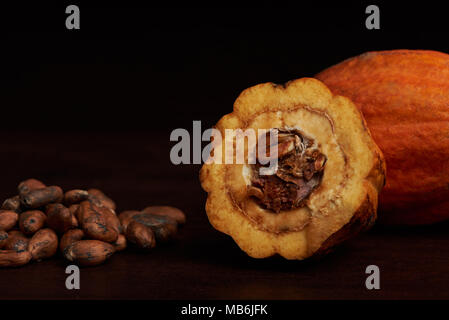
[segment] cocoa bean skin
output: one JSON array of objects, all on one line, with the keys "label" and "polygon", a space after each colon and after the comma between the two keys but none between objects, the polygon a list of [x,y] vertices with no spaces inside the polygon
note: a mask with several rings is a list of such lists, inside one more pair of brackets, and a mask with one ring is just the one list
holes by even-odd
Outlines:
[{"label": "cocoa bean skin", "polygon": [[71,214],[72,218],[71,223],[73,227],[78,227],[79,225],[78,221],[75,215]]},{"label": "cocoa bean skin", "polygon": [[66,232],[61,238],[60,243],[60,249],[63,253],[65,249],[70,245],[75,242],[83,239],[85,235],[83,230],[79,229],[71,229]]},{"label": "cocoa bean skin", "polygon": [[0,230],[0,249],[2,249],[8,238],[8,233],[6,231]]},{"label": "cocoa bean skin", "polygon": [[83,201],[88,199],[89,195],[87,191],[79,189],[75,189],[73,190],[67,191],[64,195],[64,203],[66,206],[70,206],[74,204],[77,204]]},{"label": "cocoa bean skin", "polygon": [[70,205],[68,208],[69,210],[72,214],[73,215],[78,219],[77,213],[78,207],[79,209],[79,204],[73,204],[74,205]]},{"label": "cocoa bean skin", "polygon": [[146,213],[165,216],[175,219],[178,224],[185,224],[186,220],[186,217],[184,213],[179,209],[174,207],[168,206],[149,206],[142,210],[142,213]]},{"label": "cocoa bean skin", "polygon": [[142,249],[150,249],[154,248],[156,244],[155,235],[152,229],[136,221],[131,221],[128,226],[126,230],[126,237],[129,242],[134,244]]},{"label": "cocoa bean skin", "polygon": [[32,211],[27,211],[22,213],[19,218],[19,227],[22,232],[26,235],[32,235],[43,227],[47,218],[47,217],[42,211],[36,210],[30,210]]},{"label": "cocoa bean skin", "polygon": [[121,224],[123,233],[125,233],[128,225],[132,220],[132,217],[136,215],[141,213],[140,211],[132,210],[128,210],[120,213],[119,216],[118,215]]},{"label": "cocoa bean skin", "polygon": [[117,252],[125,250],[127,246],[127,241],[126,237],[122,234],[119,234],[118,238],[117,239],[113,244],[115,248],[116,253]]},{"label": "cocoa bean skin", "polygon": [[17,195],[4,201],[1,207],[2,210],[9,210],[17,212],[15,213],[20,213],[21,211],[20,197]]},{"label": "cocoa bean skin", "polygon": [[56,234],[52,229],[46,228],[47,229],[42,229],[35,233],[31,239],[29,243],[28,250],[31,254],[33,260],[39,260],[51,257],[57,252],[58,246],[58,238]]},{"label": "cocoa bean skin", "polygon": [[133,220],[138,222],[151,228],[155,234],[157,242],[167,242],[172,240],[177,232],[177,222],[172,218],[165,216],[151,214],[145,213],[140,213],[132,217]]},{"label": "cocoa bean skin", "polygon": [[26,180],[21,182],[18,186],[18,191],[19,195],[27,193],[33,190],[41,189],[46,188],[46,185],[40,181],[36,179],[28,179]]},{"label": "cocoa bean skin", "polygon": [[68,230],[77,226],[79,224],[71,213],[70,210],[63,205],[59,203],[51,204],[46,206],[47,224],[50,228],[54,230],[59,234],[63,234]]},{"label": "cocoa bean skin", "polygon": [[88,191],[89,195],[89,199],[93,202],[98,206],[104,206],[109,208],[115,211],[116,209],[116,205],[114,201],[103,193],[101,190],[97,189],[89,189]]},{"label": "cocoa bean skin", "polygon": [[0,250],[0,267],[13,267],[22,266],[28,263],[31,259],[31,254],[27,251],[25,251],[17,252],[13,250]]},{"label": "cocoa bean skin", "polygon": [[81,224],[81,223],[79,215],[79,204],[74,204],[69,207],[68,208],[73,217],[77,220],[77,225],[80,226]]},{"label": "cocoa bean skin", "polygon": [[0,210],[0,230],[8,231],[14,227],[17,223],[19,216],[15,211],[7,210]]},{"label": "cocoa bean skin", "polygon": [[106,207],[98,206],[89,201],[85,201],[80,204],[78,212],[79,222],[86,235],[86,237],[106,242],[115,242],[117,239],[120,232],[120,222],[119,220],[112,210]]},{"label": "cocoa bean skin", "polygon": [[16,230],[12,230],[8,233],[8,237],[6,241],[3,246],[4,251],[5,250],[13,250],[17,252],[19,252],[26,251],[28,247],[29,243],[29,239],[20,231]]},{"label": "cocoa bean skin", "polygon": [[77,265],[82,266],[92,266],[99,265],[112,256],[115,251],[114,246],[109,243],[97,240],[81,240],[73,243],[67,247],[64,251],[64,255],[66,259],[73,262]]},{"label": "cocoa bean skin", "polygon": [[20,200],[22,205],[27,208],[32,209],[38,208],[46,205],[52,203],[57,203],[62,201],[63,197],[63,192],[61,188],[57,186],[52,186],[41,189],[32,190],[24,194],[22,193],[20,196]]}]

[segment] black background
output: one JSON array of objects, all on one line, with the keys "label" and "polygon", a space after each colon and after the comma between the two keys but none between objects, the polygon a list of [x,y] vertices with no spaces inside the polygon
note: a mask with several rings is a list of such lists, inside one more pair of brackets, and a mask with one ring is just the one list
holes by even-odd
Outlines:
[{"label": "black background", "polygon": [[2,9],[2,41],[3,53],[1,78],[4,82],[2,98],[3,117],[12,119],[3,123],[3,128],[15,129],[19,126],[41,130],[145,130],[190,127],[193,119],[201,120],[210,127],[225,113],[231,112],[233,101],[244,88],[263,82],[283,83],[296,78],[310,76],[344,59],[372,50],[407,49],[430,49],[448,52],[446,17],[444,7],[431,2],[419,5],[405,2],[378,3],[381,13],[381,30],[367,30],[365,26],[365,8],[371,2],[335,3],[289,3],[276,6],[262,2],[244,6],[202,7],[194,3],[188,6],[144,7],[135,5],[121,6],[104,2],[102,6],[82,5],[81,30],[65,30],[65,6],[31,5]]},{"label": "black background", "polygon": [[[449,237],[447,224],[411,229],[377,227],[321,261],[291,262],[276,258],[261,260],[249,259],[228,237],[210,228],[204,210],[205,195],[198,182],[199,165],[174,166],[169,159],[171,130],[181,127],[191,130],[193,120],[202,120],[203,129],[210,127],[224,114],[231,112],[233,101],[243,89],[262,82],[282,83],[301,77],[309,77],[342,60],[371,50],[408,49],[429,49],[449,52],[444,6],[429,2],[419,6],[411,3],[378,3],[381,15],[381,30],[366,30],[365,25],[367,3],[337,4],[274,4],[258,2],[247,6],[225,4],[221,7],[206,7],[193,3],[188,6],[147,7],[106,3],[96,6],[80,4],[81,30],[65,30],[65,5],[31,5],[1,8],[1,105],[0,198],[12,196],[19,181],[31,177],[39,178],[48,184],[60,184],[64,189],[98,187],[115,199],[119,210],[142,208],[151,204],[171,204],[187,212],[188,220],[175,243],[146,254],[130,251],[115,255],[106,265],[82,270],[82,290],[66,291],[64,267],[67,263],[60,258],[31,264],[23,268],[0,270],[0,299],[349,299],[448,298]],[[365,290],[365,267],[370,264],[378,264],[382,272],[382,289],[378,291]]]}]

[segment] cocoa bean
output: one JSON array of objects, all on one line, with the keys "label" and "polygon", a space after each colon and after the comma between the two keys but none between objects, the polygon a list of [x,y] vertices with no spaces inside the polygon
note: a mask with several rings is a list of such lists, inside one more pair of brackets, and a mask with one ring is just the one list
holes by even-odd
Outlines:
[{"label": "cocoa bean", "polygon": [[184,213],[179,209],[174,207],[168,206],[149,206],[142,210],[142,213],[146,213],[165,216],[175,219],[178,224],[184,224],[186,221],[186,217]]},{"label": "cocoa bean", "polygon": [[8,250],[13,250],[17,252],[19,252],[27,250],[29,244],[29,240],[21,231],[15,230],[13,230],[8,233],[8,237],[6,241],[3,246],[3,249]]},{"label": "cocoa bean", "polygon": [[95,205],[100,206],[104,206],[109,208],[115,211],[116,209],[116,205],[114,201],[104,194],[101,190],[97,189],[90,189],[88,190],[89,196],[89,198]]},{"label": "cocoa bean", "polygon": [[80,226],[81,222],[80,223],[79,212],[79,204],[74,204],[69,207],[68,208],[71,214],[76,218],[78,226]]},{"label": "cocoa bean", "polygon": [[152,229],[158,242],[166,242],[172,240],[177,231],[177,222],[173,218],[166,216],[157,215],[145,213],[140,213],[132,217],[133,220],[138,222]]},{"label": "cocoa bean", "polygon": [[47,218],[47,216],[41,211],[37,210],[33,210],[31,211],[27,211],[22,213],[19,218],[19,227],[22,232],[26,235],[32,235],[43,227]]},{"label": "cocoa bean", "polygon": [[64,250],[64,254],[65,258],[71,261],[80,266],[92,266],[97,265],[103,263],[107,259],[112,256],[115,251],[114,246],[109,243],[97,240],[82,240],[74,242],[70,245]]},{"label": "cocoa bean", "polygon": [[119,234],[118,238],[117,239],[113,244],[116,252],[121,251],[125,249],[126,249],[127,245],[127,241],[126,237],[122,234]]},{"label": "cocoa bean", "polygon": [[63,251],[71,244],[84,238],[84,231],[80,229],[71,229],[66,232],[62,237],[60,241],[60,248],[61,252],[65,252]]},{"label": "cocoa bean", "polygon": [[28,250],[31,254],[33,260],[39,260],[51,257],[57,252],[58,244],[58,238],[56,234],[52,229],[46,228],[47,229],[42,229],[35,233],[31,239],[29,243]]},{"label": "cocoa bean", "polygon": [[8,233],[6,231],[0,230],[0,249],[3,248],[3,247],[6,242],[8,238]]},{"label": "cocoa bean", "polygon": [[19,195],[27,193],[33,190],[41,189],[46,188],[46,185],[40,181],[36,179],[28,179],[24,181],[23,181],[18,185],[18,189]]},{"label": "cocoa bean", "polygon": [[78,210],[79,222],[86,235],[86,237],[107,242],[115,242],[117,239],[120,232],[120,221],[111,209],[103,206],[98,206],[89,201],[85,201],[80,204],[80,206]]},{"label": "cocoa bean", "polygon": [[71,190],[66,192],[64,195],[64,204],[67,206],[80,203],[81,202],[88,199],[89,195],[88,191],[77,189],[73,190]]},{"label": "cocoa bean", "polygon": [[58,233],[61,234],[65,233],[68,230],[77,226],[78,224],[75,217],[71,214],[70,210],[63,205],[59,203],[51,204],[46,206],[47,221],[47,225]]},{"label": "cocoa bean", "polygon": [[4,201],[1,207],[1,209],[15,211],[16,213],[20,213],[21,211],[20,197],[17,195]]},{"label": "cocoa bean", "polygon": [[14,227],[17,223],[19,216],[15,211],[7,210],[0,210],[0,230],[8,231]]},{"label": "cocoa bean", "polygon": [[120,213],[119,216],[118,215],[121,224],[123,233],[125,233],[128,225],[132,220],[132,217],[136,215],[141,213],[140,211],[132,210],[128,210]]},{"label": "cocoa bean", "polygon": [[150,249],[154,248],[156,244],[155,235],[152,229],[136,221],[131,221],[128,226],[126,230],[126,237],[129,242],[134,244],[142,249]]},{"label": "cocoa bean", "polygon": [[0,267],[13,267],[22,266],[28,263],[31,259],[31,255],[28,251],[24,251],[18,252],[14,250],[0,250]]},{"label": "cocoa bean", "polygon": [[75,215],[72,214],[72,222],[71,222],[73,227],[78,227],[79,225],[78,221]]},{"label": "cocoa bean", "polygon": [[63,192],[61,188],[57,186],[52,186],[41,189],[32,190],[24,194],[22,193],[20,196],[20,200],[22,205],[27,208],[33,209],[41,207],[51,203],[57,203],[62,201],[63,197]]}]

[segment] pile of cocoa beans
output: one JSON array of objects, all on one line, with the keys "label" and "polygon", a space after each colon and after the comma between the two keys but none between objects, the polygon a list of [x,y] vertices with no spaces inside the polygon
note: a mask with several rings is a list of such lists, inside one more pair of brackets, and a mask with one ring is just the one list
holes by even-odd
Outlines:
[{"label": "pile of cocoa beans", "polygon": [[37,179],[29,179],[19,183],[17,195],[4,201],[0,210],[0,267],[13,267],[25,265],[31,261],[38,261],[55,256],[59,249],[63,256],[74,264],[81,266],[89,266],[101,264],[116,252],[124,250],[128,245],[145,250],[150,250],[160,243],[171,241],[177,232],[178,226],[184,224],[186,220],[184,213],[177,208],[166,206],[150,206],[141,211],[125,211],[117,215],[115,202],[98,189],[92,189],[86,190],[76,189],[65,192],[58,186],[47,186]]}]

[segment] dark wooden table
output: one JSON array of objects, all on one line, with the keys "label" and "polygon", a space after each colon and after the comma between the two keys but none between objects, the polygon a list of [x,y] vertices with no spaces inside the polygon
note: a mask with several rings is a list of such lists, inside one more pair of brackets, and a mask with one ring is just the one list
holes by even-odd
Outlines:
[{"label": "dark wooden table", "polygon": [[[204,209],[206,195],[201,189],[198,179],[199,165],[173,166],[169,160],[169,151],[172,145],[168,138],[170,130],[153,132],[1,132],[0,197],[5,198],[13,195],[18,182],[29,177],[41,178],[48,184],[59,184],[65,189],[79,187],[99,187],[115,199],[120,210],[142,208],[148,205],[167,204],[179,207],[187,213],[188,223],[181,229],[175,242],[145,254],[131,250],[114,255],[105,265],[81,269],[81,290],[69,290],[65,289],[65,268],[69,263],[60,257],[17,268],[0,270],[0,299],[384,299],[449,298],[449,224],[445,223],[436,226],[416,228],[386,228],[378,226],[321,260],[307,262],[287,261],[277,257],[264,260],[251,259],[242,252],[229,237],[216,231],[209,225]],[[365,287],[365,267],[372,264],[379,266],[381,273],[381,289],[368,291]]]}]

